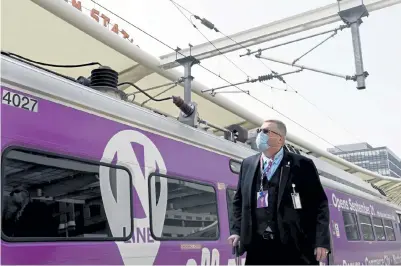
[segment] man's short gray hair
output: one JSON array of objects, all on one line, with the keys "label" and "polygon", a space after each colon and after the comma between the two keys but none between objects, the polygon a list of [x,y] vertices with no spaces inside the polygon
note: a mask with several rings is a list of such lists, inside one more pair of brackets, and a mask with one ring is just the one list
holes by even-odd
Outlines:
[{"label": "man's short gray hair", "polygon": [[279,132],[276,133],[280,133],[283,137],[286,137],[287,131],[286,126],[283,122],[279,120],[269,119],[270,120],[266,120],[263,122],[268,122],[275,123],[277,127]]}]

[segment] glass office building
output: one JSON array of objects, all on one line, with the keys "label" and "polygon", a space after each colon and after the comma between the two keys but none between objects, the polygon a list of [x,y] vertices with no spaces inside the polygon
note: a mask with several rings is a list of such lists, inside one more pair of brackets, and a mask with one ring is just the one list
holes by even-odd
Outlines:
[{"label": "glass office building", "polygon": [[392,151],[386,147],[373,147],[367,143],[354,143],[356,144],[339,145],[334,148],[328,149],[329,152],[338,156],[363,168],[367,169],[385,176],[390,176],[398,178],[401,178],[401,159],[396,155]]}]

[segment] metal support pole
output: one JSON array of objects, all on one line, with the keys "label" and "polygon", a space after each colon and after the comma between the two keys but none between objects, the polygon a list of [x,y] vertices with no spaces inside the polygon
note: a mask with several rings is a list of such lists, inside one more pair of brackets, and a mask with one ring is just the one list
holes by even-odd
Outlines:
[{"label": "metal support pole", "polygon": [[369,15],[368,11],[365,5],[363,4],[349,9],[343,10],[338,13],[342,20],[350,26],[351,30],[353,47],[354,53],[354,57],[356,73],[353,78],[357,83],[357,89],[361,90],[366,88],[365,80],[368,74],[365,70],[364,72],[362,53],[360,36],[359,27],[362,22],[361,18]]},{"label": "metal support pole", "polygon": [[188,104],[191,102],[191,85],[192,81],[194,78],[191,74],[191,69],[193,65],[199,63],[199,60],[192,56],[189,56],[175,60],[179,63],[183,66],[184,66],[184,78],[183,76],[184,82],[184,102]]},{"label": "metal support pole", "polygon": [[[194,64],[198,64],[200,61],[190,54],[191,55],[181,58],[175,60],[184,67],[184,78],[183,76],[184,83],[184,98],[183,102],[177,99],[176,105],[180,106],[181,111],[178,120],[183,123],[184,123],[193,127],[197,127],[198,119],[197,105],[195,102],[191,102],[191,95],[192,91],[191,86],[194,78],[191,74],[191,69]],[[184,112],[182,108],[186,109],[189,112]],[[189,44],[190,50],[191,51],[192,46],[193,45]],[[176,51],[178,53],[179,49],[178,47]]]},{"label": "metal support pole", "polygon": [[352,77],[350,76],[340,74],[332,72],[330,72],[314,68],[308,67],[304,65],[296,64],[294,64],[290,62],[286,62],[281,60],[263,56],[257,54],[255,57],[283,64],[291,66],[297,67],[311,71],[320,73],[332,76],[343,78],[347,80],[352,80]]}]

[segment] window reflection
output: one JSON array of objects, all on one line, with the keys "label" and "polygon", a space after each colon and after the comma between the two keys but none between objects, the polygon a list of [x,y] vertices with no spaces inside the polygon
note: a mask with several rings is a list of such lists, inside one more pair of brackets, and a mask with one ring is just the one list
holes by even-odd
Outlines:
[{"label": "window reflection", "polygon": [[[167,199],[166,212],[164,221],[152,221],[152,224],[162,222],[163,227],[160,235],[156,235],[154,231],[155,236],[159,238],[190,239],[217,239],[219,235],[219,229],[217,209],[217,199],[215,189],[211,186],[177,179],[169,177],[150,176],[155,182],[156,196],[151,196],[151,202],[158,202],[158,196],[162,187],[160,184],[160,178],[167,178]],[[155,217],[154,212],[152,217]],[[152,209],[152,212],[156,211]]]}]

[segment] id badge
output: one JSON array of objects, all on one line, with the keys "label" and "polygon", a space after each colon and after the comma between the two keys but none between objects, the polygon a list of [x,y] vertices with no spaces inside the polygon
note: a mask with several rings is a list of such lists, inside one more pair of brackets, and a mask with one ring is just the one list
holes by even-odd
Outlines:
[{"label": "id badge", "polygon": [[265,191],[261,192],[257,192],[257,208],[264,208],[268,207],[268,191]]},{"label": "id badge", "polygon": [[291,193],[294,209],[302,209],[302,207],[300,198],[299,193]]}]

